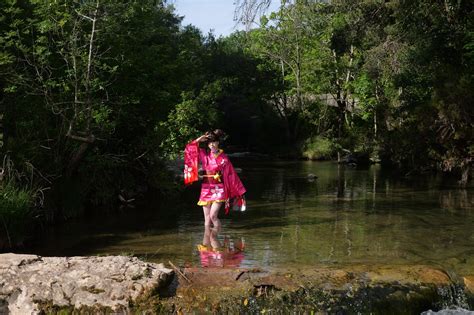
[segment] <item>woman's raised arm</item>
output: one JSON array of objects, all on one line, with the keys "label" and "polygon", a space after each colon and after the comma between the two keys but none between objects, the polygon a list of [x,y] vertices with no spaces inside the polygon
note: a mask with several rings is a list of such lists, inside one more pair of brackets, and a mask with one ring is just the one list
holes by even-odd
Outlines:
[{"label": "woman's raised arm", "polygon": [[194,140],[197,142],[204,142],[208,140],[208,136],[209,135],[205,134],[203,135],[202,135]]}]

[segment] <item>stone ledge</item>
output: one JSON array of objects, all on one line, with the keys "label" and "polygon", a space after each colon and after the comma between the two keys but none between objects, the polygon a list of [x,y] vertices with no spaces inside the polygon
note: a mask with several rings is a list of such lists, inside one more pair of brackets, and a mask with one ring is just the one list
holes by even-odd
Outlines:
[{"label": "stone ledge", "polygon": [[67,308],[78,309],[84,308],[97,309],[103,308],[119,313],[127,313],[130,304],[142,295],[150,292],[154,292],[168,286],[174,276],[173,270],[165,268],[163,264],[147,263],[134,257],[120,256],[88,257],[42,257],[34,255],[20,255],[8,253],[10,254],[0,254],[0,314],[39,314],[44,305]]}]

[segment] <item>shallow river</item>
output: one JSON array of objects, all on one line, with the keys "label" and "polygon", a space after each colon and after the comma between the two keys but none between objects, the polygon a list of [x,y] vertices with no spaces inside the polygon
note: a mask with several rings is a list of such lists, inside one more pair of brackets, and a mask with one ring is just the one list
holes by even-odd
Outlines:
[{"label": "shallow river", "polygon": [[[440,176],[427,175],[405,178],[393,172],[384,171],[377,165],[362,169],[340,166],[332,162],[249,162],[234,160],[234,166],[244,168],[241,177],[247,189],[247,211],[220,215],[223,227],[216,240],[223,244],[245,244],[244,253],[210,258],[198,252],[197,246],[203,242],[204,228],[201,208],[196,205],[200,185],[188,188],[172,202],[150,201],[145,209],[124,208],[104,218],[95,217],[80,221],[70,222],[51,232],[33,252],[43,255],[133,254],[155,262],[172,262],[176,265],[216,265],[271,268],[304,267],[315,265],[341,266],[355,264],[426,264],[443,268],[461,275],[472,274],[474,267],[474,186],[459,190],[454,181],[447,182]],[[310,174],[318,177],[313,179]]]}]

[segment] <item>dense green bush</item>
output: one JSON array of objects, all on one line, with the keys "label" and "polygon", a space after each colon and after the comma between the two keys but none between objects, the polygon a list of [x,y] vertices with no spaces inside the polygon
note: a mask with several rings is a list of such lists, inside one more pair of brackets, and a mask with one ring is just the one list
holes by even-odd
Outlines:
[{"label": "dense green bush", "polygon": [[334,158],[336,151],[336,147],[333,141],[327,138],[318,136],[307,140],[304,144],[302,153],[303,157],[312,160],[326,160]]}]

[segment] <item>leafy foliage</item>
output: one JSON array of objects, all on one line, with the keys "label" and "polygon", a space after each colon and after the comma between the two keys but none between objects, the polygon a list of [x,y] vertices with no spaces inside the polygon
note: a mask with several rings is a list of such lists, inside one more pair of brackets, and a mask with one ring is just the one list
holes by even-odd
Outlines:
[{"label": "leafy foliage", "polygon": [[216,102],[219,97],[221,97],[222,91],[218,81],[203,88],[198,96],[194,98],[189,98],[189,96],[183,96],[183,101],[175,106],[177,107],[170,112],[167,121],[161,123],[162,128],[168,136],[162,143],[163,152],[170,158],[176,158],[176,153],[181,152],[187,142],[192,139],[196,138],[203,133],[203,130],[211,130],[213,126],[217,126],[220,117]]},{"label": "leafy foliage", "polygon": [[[377,0],[283,1],[278,11],[262,17],[258,28],[216,39],[212,33],[204,35],[192,25],[182,26],[180,18],[166,1],[70,0],[8,0],[0,2],[0,87],[1,153],[8,153],[19,168],[18,173],[29,174],[29,168],[35,169],[34,187],[50,188],[48,207],[41,217],[51,222],[59,217],[68,218],[81,213],[86,204],[113,204],[118,192],[150,186],[160,189],[169,185],[168,175],[162,172],[164,160],[179,156],[186,142],[209,129],[222,128],[229,134],[229,149],[271,152],[298,152],[312,158],[339,156],[348,151],[380,157],[382,161],[408,170],[439,169],[460,175],[461,183],[465,185],[470,177],[474,151],[472,122],[474,117],[474,3],[467,1],[383,1]],[[7,195],[24,201],[21,181]],[[73,196],[77,209],[67,210],[67,196]],[[268,7],[268,1],[253,1],[258,10]],[[246,18],[256,18],[249,10]],[[246,1],[239,1],[242,10]]]},{"label": "leafy foliage", "polygon": [[261,19],[261,26],[249,35],[254,40],[250,46],[255,55],[265,55],[280,72],[283,87],[275,93],[275,109],[287,123],[288,134],[292,141],[298,143],[316,137],[328,137],[335,140],[339,152],[347,150],[381,157],[383,162],[393,164],[410,170],[436,168],[461,174],[461,183],[466,184],[472,164],[473,78],[473,4],[465,1],[417,1],[339,0],[330,2],[310,1],[284,1],[279,11]]}]

